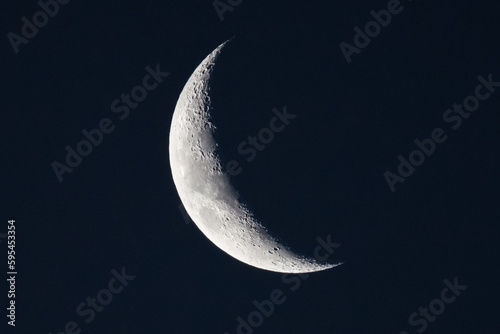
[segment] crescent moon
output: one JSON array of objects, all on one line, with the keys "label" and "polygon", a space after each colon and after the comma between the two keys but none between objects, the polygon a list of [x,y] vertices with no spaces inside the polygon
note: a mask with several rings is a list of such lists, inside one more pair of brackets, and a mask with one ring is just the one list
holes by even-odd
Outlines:
[{"label": "crescent moon", "polygon": [[230,178],[223,168],[223,164],[214,135],[216,128],[212,120],[210,102],[210,79],[217,58],[228,41],[227,40],[206,57],[189,78],[180,95],[174,112],[169,135],[169,152],[170,164],[174,182],[185,209],[202,233],[219,248],[236,259],[249,265],[265,270],[284,273],[303,273],[321,271],[341,264],[325,264],[295,253],[268,232],[264,225],[255,218],[230,182]]}]

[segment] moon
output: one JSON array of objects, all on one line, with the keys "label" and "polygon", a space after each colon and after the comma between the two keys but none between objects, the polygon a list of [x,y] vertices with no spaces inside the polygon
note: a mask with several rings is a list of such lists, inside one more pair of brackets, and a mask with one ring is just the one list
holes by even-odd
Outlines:
[{"label": "moon", "polygon": [[314,259],[297,254],[270,233],[262,223],[256,219],[230,181],[230,177],[224,169],[217,142],[214,137],[217,127],[213,124],[210,91],[210,78],[215,66],[215,62],[228,40],[219,46],[203,60],[190,77],[179,96],[172,119],[169,138],[169,155],[172,174],[175,185],[185,209],[202,233],[219,248],[234,258],[251,266],[269,271],[285,273],[303,273],[321,271],[341,264],[320,263]]}]

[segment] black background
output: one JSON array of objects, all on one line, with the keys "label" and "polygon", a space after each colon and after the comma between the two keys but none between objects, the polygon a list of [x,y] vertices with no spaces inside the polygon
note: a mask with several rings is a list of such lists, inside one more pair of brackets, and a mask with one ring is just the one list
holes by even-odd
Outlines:
[{"label": "black background", "polygon": [[[408,323],[408,316],[439,296],[447,278],[469,286],[427,329],[425,333],[496,333],[498,320],[498,222],[500,91],[495,92],[455,131],[441,119],[444,111],[474,92],[479,74],[500,81],[498,36],[500,7],[495,1],[403,1],[403,9],[348,65],[338,45],[343,41],[352,44],[355,26],[363,27],[371,19],[370,11],[385,9],[388,2],[334,1],[244,1],[220,20],[211,1],[124,1],[88,2],[72,0],[16,54],[6,36],[10,31],[20,35],[22,16],[30,17],[40,9],[35,1],[17,1],[2,5],[0,50],[3,90],[1,220],[0,232],[6,232],[8,219],[16,219],[17,305],[16,328],[7,327],[5,314],[0,317],[8,332],[31,333],[60,333],[68,321],[77,321],[83,333],[236,333],[238,315],[245,318],[255,309],[251,301],[267,299],[274,288],[283,290],[287,299],[254,333],[417,333]],[[168,160],[168,132],[173,111],[182,88],[198,64],[222,42],[235,36],[221,55],[212,80],[212,100],[224,157],[242,162],[243,172],[232,180],[266,225],[299,251],[311,256],[320,236],[341,243],[331,259],[347,263],[332,270],[312,274],[293,292],[280,274],[254,268],[235,260],[218,249],[192,224],[183,219]],[[399,154],[407,157],[415,147],[412,140],[426,138],[440,126],[449,138],[392,194],[382,174],[388,170],[396,172]],[[81,130],[96,128],[102,118],[110,118],[116,127],[60,184],[51,166],[54,160],[64,164],[66,144],[74,147],[83,138]],[[239,143],[269,124],[273,108],[284,109],[298,116],[249,164],[235,150]],[[88,325],[75,312],[77,305],[107,286],[112,271],[122,269],[137,277]],[[110,110],[111,102],[141,83],[147,65],[171,73],[124,121]],[[7,308],[7,286],[2,278],[1,308]],[[6,239],[2,239],[0,261],[7,261]]]}]

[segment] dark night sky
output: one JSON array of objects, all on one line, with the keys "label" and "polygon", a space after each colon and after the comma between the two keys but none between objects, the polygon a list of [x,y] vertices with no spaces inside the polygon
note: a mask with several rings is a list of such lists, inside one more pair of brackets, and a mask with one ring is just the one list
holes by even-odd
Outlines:
[{"label": "dark night sky", "polygon": [[[389,1],[243,1],[220,20],[211,1],[70,1],[15,54],[7,33],[21,34],[22,16],[31,19],[40,8],[36,1],[18,1],[3,5],[0,19],[3,93],[1,218],[0,233],[7,233],[7,219],[16,219],[16,327],[7,326],[6,309],[8,304],[6,279],[1,285],[2,333],[63,333],[67,322],[75,321],[81,333],[237,333],[238,317],[246,319],[256,309],[252,302],[268,299],[274,289],[282,290],[286,299],[253,333],[418,333],[424,320],[414,327],[408,322],[411,314],[441,298],[445,279],[469,286],[421,331],[427,333],[498,333],[499,201],[500,87],[455,130],[442,118],[445,111],[475,92],[480,75],[500,82],[499,5],[493,1],[401,1],[402,10],[348,64],[338,44],[353,43],[355,26],[363,28],[372,18],[369,11],[386,9]],[[232,178],[237,189],[267,226],[295,249],[311,257],[320,237],[342,244],[332,255],[331,261],[346,261],[343,266],[303,278],[263,271],[237,261],[217,248],[192,224],[186,224],[179,209],[180,200],[172,180],[168,158],[168,134],[173,111],[182,88],[199,63],[220,44],[234,35],[235,39],[224,49],[212,78],[212,101],[223,157],[240,161],[244,172]],[[392,193],[383,175],[387,170],[397,174],[399,154],[406,158],[417,148],[413,140],[429,138],[434,128],[442,128],[448,138]],[[115,127],[88,156],[59,182],[50,164],[65,161],[67,144],[73,148],[84,138],[81,131],[95,129],[107,117]],[[269,124],[273,108],[285,108],[297,117],[250,163],[237,150],[237,145]],[[113,101],[142,83],[147,65],[171,73],[122,121],[110,108]],[[112,269],[136,276],[91,321],[77,314],[77,307],[108,287]],[[7,244],[0,234],[0,263],[6,276]]]}]

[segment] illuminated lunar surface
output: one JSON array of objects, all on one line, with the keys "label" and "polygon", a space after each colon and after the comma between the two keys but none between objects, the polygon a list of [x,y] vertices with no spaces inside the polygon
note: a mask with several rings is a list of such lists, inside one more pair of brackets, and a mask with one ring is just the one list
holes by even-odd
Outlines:
[{"label": "illuminated lunar surface", "polygon": [[182,202],[188,214],[207,238],[223,251],[238,260],[252,266],[266,270],[285,273],[302,273],[320,271],[334,267],[340,264],[322,264],[313,259],[295,253],[270,234],[263,224],[256,219],[240,197],[230,181],[230,176],[222,169],[223,163],[218,152],[218,145],[214,137],[216,128],[212,121],[210,102],[210,78],[215,66],[216,61],[227,41],[210,53],[193,73],[180,94],[174,113],[170,129],[169,148],[170,163],[174,182]]}]

